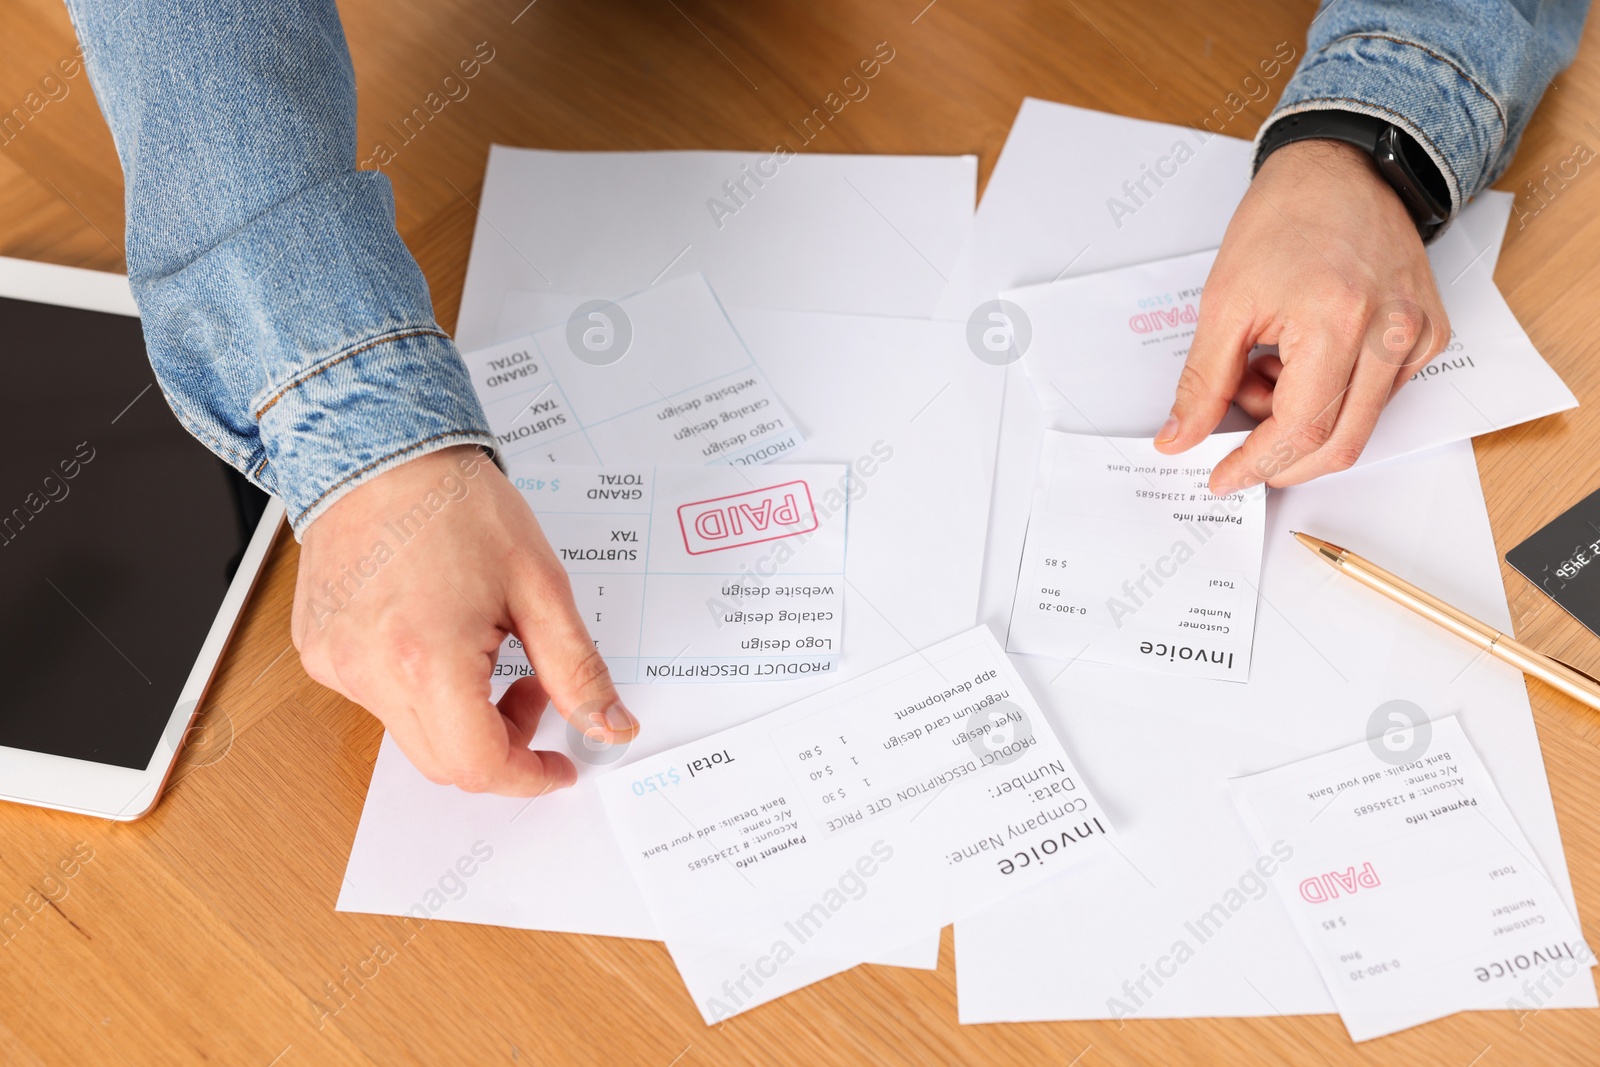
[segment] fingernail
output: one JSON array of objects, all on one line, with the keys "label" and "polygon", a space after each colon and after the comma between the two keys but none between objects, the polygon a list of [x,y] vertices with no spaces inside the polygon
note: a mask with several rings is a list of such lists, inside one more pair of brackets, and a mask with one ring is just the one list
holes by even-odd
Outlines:
[{"label": "fingernail", "polygon": [[605,709],[604,716],[606,725],[612,732],[619,733],[629,732],[637,728],[639,724],[635,717],[624,707],[619,703],[612,703]]},{"label": "fingernail", "polygon": [[1174,439],[1178,434],[1179,422],[1175,414],[1169,416],[1156,435],[1155,443],[1165,443]]},{"label": "fingernail", "polygon": [[1213,495],[1219,497],[1228,497],[1246,487],[1239,485],[1232,485],[1224,483],[1218,487],[1211,490]]}]

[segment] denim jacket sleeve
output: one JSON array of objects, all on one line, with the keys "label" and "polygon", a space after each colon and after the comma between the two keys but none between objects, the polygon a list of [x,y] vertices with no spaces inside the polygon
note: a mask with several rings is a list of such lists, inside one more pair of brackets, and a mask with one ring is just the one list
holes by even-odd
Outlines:
[{"label": "denim jacket sleeve", "polygon": [[1472,196],[1493,182],[1509,164],[1523,130],[1550,81],[1574,59],[1587,10],[1587,0],[1431,0],[1425,4],[1405,0],[1324,0],[1309,30],[1307,52],[1256,141],[1279,119],[1300,112],[1335,109],[1382,116],[1410,135],[1428,154],[1448,182],[1452,219]]},{"label": "denim jacket sleeve", "polygon": [[284,500],[297,535],[346,491],[411,458],[452,444],[476,443],[492,450],[495,443],[458,351],[435,321],[427,283],[396,230],[392,190],[385,175],[356,169],[354,75],[334,0],[68,0],[97,98],[111,127],[126,180],[127,264],[151,360],[169,405],[191,433],[262,488]]}]

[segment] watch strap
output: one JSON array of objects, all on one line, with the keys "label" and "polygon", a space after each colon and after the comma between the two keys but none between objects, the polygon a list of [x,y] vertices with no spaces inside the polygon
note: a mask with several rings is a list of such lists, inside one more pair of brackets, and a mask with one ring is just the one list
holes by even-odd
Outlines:
[{"label": "watch strap", "polygon": [[1334,109],[1299,112],[1277,120],[1262,137],[1256,159],[1256,169],[1274,151],[1290,143],[1311,139],[1333,140],[1351,144],[1369,154],[1386,182],[1394,189],[1425,240],[1433,236],[1449,217],[1450,199],[1447,183],[1436,164],[1405,131],[1380,116]]}]

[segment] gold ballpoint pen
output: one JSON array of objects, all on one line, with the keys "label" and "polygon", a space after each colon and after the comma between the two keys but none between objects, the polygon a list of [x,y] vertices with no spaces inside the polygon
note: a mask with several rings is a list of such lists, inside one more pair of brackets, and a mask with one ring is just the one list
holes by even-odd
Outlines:
[{"label": "gold ballpoint pen", "polygon": [[1549,656],[1529,648],[1349,550],[1307,534],[1295,532],[1294,537],[1335,569],[1463,638],[1489,654],[1565,693],[1589,707],[1600,710],[1600,680]]}]

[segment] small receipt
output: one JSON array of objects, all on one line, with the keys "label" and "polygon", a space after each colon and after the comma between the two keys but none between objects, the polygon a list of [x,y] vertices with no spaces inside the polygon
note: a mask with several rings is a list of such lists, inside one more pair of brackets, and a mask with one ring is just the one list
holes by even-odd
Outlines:
[{"label": "small receipt", "polygon": [[749,723],[620,768],[597,779],[611,825],[670,950],[708,1024],[855,965],[1107,851],[1113,827],[988,630],[980,627]]},{"label": "small receipt", "polygon": [[[1165,419],[1196,333],[1204,288],[1217,252],[1211,250],[1013,290],[1002,294],[1032,333],[1022,364],[1052,428],[1120,435],[1154,434]],[[1379,304],[1367,324],[1362,357],[1388,364],[1381,370],[1408,383],[1390,401],[1357,462],[1364,465],[1464,439],[1577,406],[1576,398],[1533,346],[1493,282],[1491,270],[1451,270],[1452,281],[1441,293],[1452,333],[1435,358],[1423,366],[1420,354],[1436,341],[1432,322],[1417,330],[1407,325],[1416,308],[1401,301]],[[1228,430],[1251,424],[1243,412],[1232,408],[1222,424]]]},{"label": "small receipt", "polygon": [[[570,576],[577,606],[617,682],[763,681],[832,674],[840,660],[849,468],[843,465],[796,465],[748,470],[732,467],[571,467],[511,461],[511,478],[531,505],[550,544]],[[534,672],[520,640],[508,636],[494,671],[494,682],[501,686]]]},{"label": "small receipt", "polygon": [[1046,433],[1006,646],[1008,651],[1217,679],[1248,681],[1265,522],[1265,494],[1259,487],[1219,498],[1206,485],[1214,465],[1242,442],[1246,433],[1216,434],[1177,457],[1158,454],[1149,439],[1096,437],[1051,431]]},{"label": "small receipt", "polygon": [[1417,713],[1379,738],[1228,783],[1236,807],[1257,847],[1283,859],[1274,887],[1317,965],[1353,1040],[1371,1039],[1463,1010],[1514,1008],[1540,1002],[1538,992],[1576,979],[1585,982],[1596,959],[1454,716],[1427,722]]},{"label": "small receipt", "polygon": [[617,301],[591,300],[576,304],[565,323],[463,356],[502,452],[520,463],[602,464],[627,463],[754,465],[782,457],[805,439],[749,353],[702,275],[687,275]]}]

